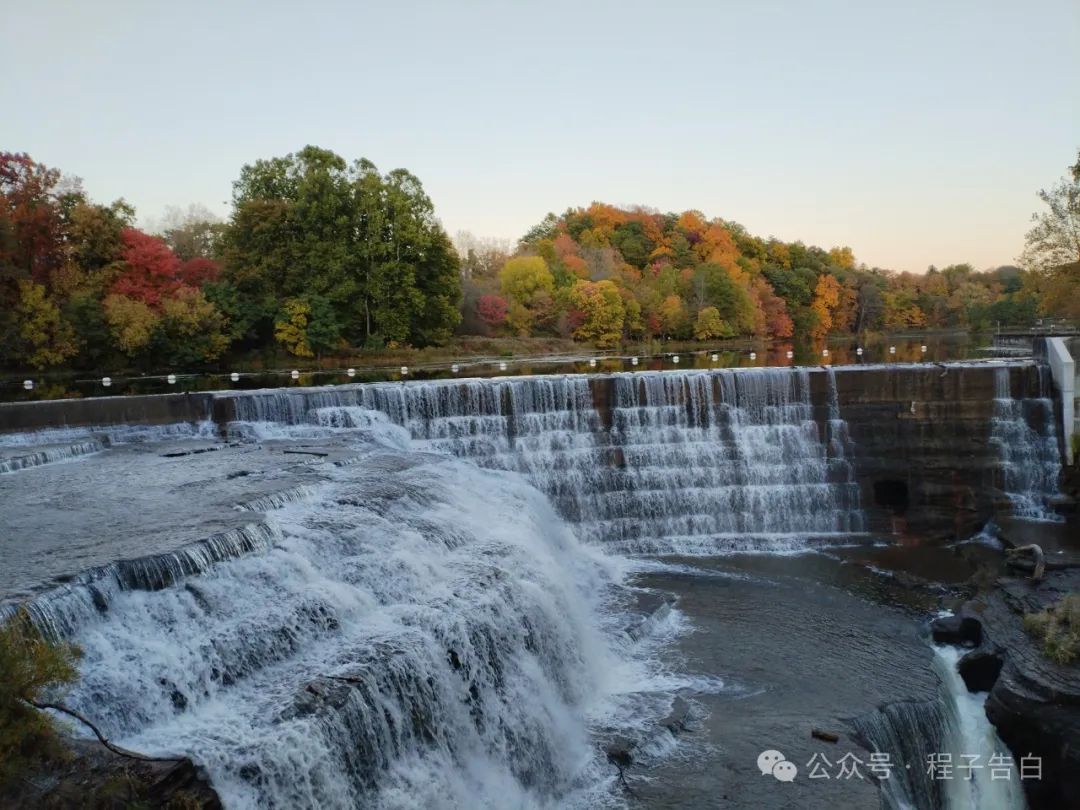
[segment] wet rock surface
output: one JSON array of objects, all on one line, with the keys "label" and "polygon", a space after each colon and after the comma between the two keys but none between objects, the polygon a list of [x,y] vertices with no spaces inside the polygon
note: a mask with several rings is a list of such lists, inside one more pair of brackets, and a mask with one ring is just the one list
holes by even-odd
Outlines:
[{"label": "wet rock surface", "polygon": [[118,754],[95,741],[73,739],[65,743],[68,753],[65,763],[27,775],[7,793],[0,793],[0,808],[39,808],[43,810],[71,810],[75,808],[93,808],[103,810],[126,808],[161,808],[171,810],[222,810],[220,799],[203,772],[188,758],[173,760],[150,760]]},{"label": "wet rock surface", "polygon": [[[1058,810],[1065,807],[1080,807],[1080,663],[1061,665],[1044,656],[1039,640],[1026,633],[1023,626],[1024,614],[1045,610],[1066,594],[1080,592],[1080,568],[1049,571],[1043,583],[1016,577],[1002,578],[993,593],[965,605],[965,611],[977,616],[982,629],[982,645],[962,659],[960,670],[970,688],[991,688],[986,704],[987,716],[1016,757],[1034,756],[1042,759],[1042,779],[1024,782],[1031,810]],[[1001,669],[996,678],[991,678],[994,667]]]}]

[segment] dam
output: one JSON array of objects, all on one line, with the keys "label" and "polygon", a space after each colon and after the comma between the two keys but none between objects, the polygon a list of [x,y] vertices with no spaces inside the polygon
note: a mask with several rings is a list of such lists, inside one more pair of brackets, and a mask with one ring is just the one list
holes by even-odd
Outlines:
[{"label": "dam", "polygon": [[[965,574],[944,574],[991,550],[968,540],[1006,518],[1060,524],[1063,443],[1049,368],[1031,360],[885,366],[724,369],[386,383],[0,404],[0,491],[5,513],[0,590],[8,614],[22,606],[49,637],[76,641],[85,653],[68,702],[126,748],[158,756],[191,756],[228,807],[405,807],[412,801],[492,807],[680,806],[725,791],[732,806],[753,807],[797,793],[800,807],[902,807],[911,798],[956,808],[971,798],[916,782],[882,794],[876,782],[763,782],[753,763],[761,749],[779,748],[802,768],[815,752],[803,726],[841,728],[852,753],[890,744],[901,757],[914,734],[942,750],[994,730],[955,701],[919,622]],[[624,749],[647,779],[626,794],[611,763]],[[1024,806],[1017,787],[984,796],[984,806]],[[929,558],[934,579],[910,566]]]}]

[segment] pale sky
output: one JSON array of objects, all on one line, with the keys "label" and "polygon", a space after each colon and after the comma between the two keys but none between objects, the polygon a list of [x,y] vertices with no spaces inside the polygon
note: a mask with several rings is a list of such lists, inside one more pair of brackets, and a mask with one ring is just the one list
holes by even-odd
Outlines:
[{"label": "pale sky", "polygon": [[141,222],[157,220],[167,206],[199,203],[227,215],[231,186],[243,164],[316,144],[352,159],[365,155],[385,171],[403,166],[420,177],[448,231],[515,240],[547,213],[599,201],[676,211],[691,208],[740,222],[755,234],[822,245],[850,244],[859,260],[904,271],[968,261],[980,269],[1011,262],[1020,252],[1037,191],[1063,175],[1080,145],[1080,0],[780,0],[512,2],[137,2],[7,2],[0,51],[0,145],[82,178],[89,195],[104,203],[122,195],[137,207]]}]

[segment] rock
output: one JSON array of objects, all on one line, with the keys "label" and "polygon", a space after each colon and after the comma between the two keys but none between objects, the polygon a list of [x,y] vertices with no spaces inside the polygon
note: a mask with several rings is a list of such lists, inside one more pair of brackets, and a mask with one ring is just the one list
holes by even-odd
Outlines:
[{"label": "rock", "polygon": [[221,801],[205,775],[190,759],[164,760],[147,760],[115,753],[95,740],[72,739],[64,741],[70,756],[27,774],[5,792],[0,792],[0,807],[31,807],[43,810],[67,810],[71,808],[94,807],[183,808],[187,810],[222,810]]},{"label": "rock", "polygon": [[931,631],[934,642],[940,643],[959,645],[978,646],[982,639],[982,626],[978,617],[963,611],[951,616],[937,618],[931,624]]},{"label": "rock", "polygon": [[987,692],[991,690],[996,682],[1000,673],[1004,662],[1000,651],[980,648],[964,655],[957,664],[957,669],[969,691],[974,692]]},{"label": "rock", "polygon": [[684,698],[677,696],[673,703],[672,709],[668,716],[661,721],[660,725],[675,735],[687,730],[690,718],[690,705]]},{"label": "rock", "polygon": [[609,743],[605,749],[605,753],[608,761],[619,769],[620,773],[631,766],[633,763],[633,757],[632,752],[637,743],[624,737],[617,737]]},{"label": "rock", "polygon": [[[986,701],[987,716],[1015,758],[1030,756],[1040,757],[1042,764],[1042,778],[1023,780],[1030,810],[1056,810],[1067,807],[1080,807],[1080,664],[1059,665],[1044,656],[1040,642],[1023,630],[1023,614],[1042,610],[1068,593],[1080,591],[1080,569],[1062,571],[1049,571],[1041,584],[1018,578],[1001,578],[996,590],[982,600],[983,645],[977,652],[981,655],[1001,654],[1003,664]],[[969,666],[984,677],[990,664],[976,657]]]}]

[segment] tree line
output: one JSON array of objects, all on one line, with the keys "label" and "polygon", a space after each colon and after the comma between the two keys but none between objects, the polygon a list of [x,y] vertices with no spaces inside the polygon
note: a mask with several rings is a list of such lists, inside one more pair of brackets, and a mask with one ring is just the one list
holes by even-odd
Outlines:
[{"label": "tree line", "polygon": [[1055,187],[1039,193],[1046,209],[1036,215],[1021,264],[980,272],[965,264],[930,269],[924,274],[898,273],[857,263],[850,247],[825,248],[754,236],[737,223],[693,212],[669,213],[597,203],[548,216],[511,247],[461,234],[454,247],[418,178],[402,168],[383,174],[367,159],[350,162],[330,151],[310,146],[295,153],[245,165],[234,185],[231,215],[223,222],[201,207],[171,211],[153,235],[135,227],[135,210],[123,200],[104,205],[90,200],[79,182],[20,153],[0,152],[0,364],[7,368],[205,367],[245,353],[278,349],[296,357],[445,343],[456,334],[566,337],[606,348],[627,340],[822,337],[869,331],[1024,324],[1041,315],[1080,317],[1080,160]]}]

